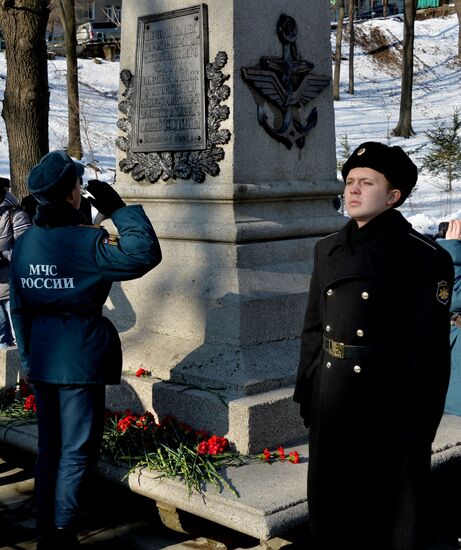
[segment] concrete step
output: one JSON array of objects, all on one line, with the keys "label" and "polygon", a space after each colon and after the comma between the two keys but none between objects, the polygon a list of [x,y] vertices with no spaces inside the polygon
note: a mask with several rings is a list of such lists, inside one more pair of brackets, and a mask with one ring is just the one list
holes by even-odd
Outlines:
[{"label": "concrete step", "polygon": [[[219,490],[212,486],[204,486],[203,495],[195,493],[189,494],[186,486],[180,480],[162,479],[157,472],[145,470],[134,471],[122,483],[121,479],[127,471],[105,461],[100,461],[98,471],[105,478],[115,482],[125,484],[134,492],[154,500],[168,511],[179,509],[260,540],[265,541],[283,534],[306,521],[308,512],[307,505],[306,486],[308,462],[308,444],[304,442],[286,451],[297,450],[300,455],[300,464],[296,465],[289,463],[252,463],[237,467],[229,467],[223,470],[224,478],[238,491],[238,497],[226,489]],[[461,459],[461,417],[444,415],[434,443],[433,468],[439,468],[451,461]],[[28,451],[36,452],[37,438],[37,425],[10,421],[5,418],[0,418],[0,438],[7,443]]]},{"label": "concrete step", "polygon": [[[146,470],[136,471],[122,482],[121,479],[127,471],[105,461],[99,461],[98,470],[106,479],[127,485],[134,492],[152,499],[170,508],[176,508],[203,518],[263,541],[268,540],[301,524],[307,519],[307,497],[306,492],[308,453],[308,444],[305,442],[292,448],[286,448],[286,452],[297,450],[300,455],[300,463],[253,463],[238,467],[229,467],[223,470],[223,477],[238,491],[238,497],[225,488],[219,490],[212,486],[204,486],[203,496],[195,492],[189,495],[187,487],[180,480],[164,479],[156,472]],[[37,442],[37,428],[35,423],[12,422],[3,416],[0,420],[0,440],[30,452],[36,452]]]}]

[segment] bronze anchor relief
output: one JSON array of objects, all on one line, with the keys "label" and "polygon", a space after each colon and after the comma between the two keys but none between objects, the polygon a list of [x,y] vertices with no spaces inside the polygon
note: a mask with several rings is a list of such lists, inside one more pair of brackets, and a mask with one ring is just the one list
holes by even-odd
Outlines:
[{"label": "bronze anchor relief", "polygon": [[326,88],[331,80],[328,76],[310,74],[315,65],[305,60],[298,55],[296,41],[298,34],[297,24],[292,17],[282,14],[279,18],[277,26],[277,35],[283,46],[283,58],[261,57],[259,65],[255,67],[241,68],[242,75],[247,84],[255,90],[280,113],[282,121],[279,127],[271,125],[264,108],[264,104],[258,103],[257,108],[258,122],[270,136],[284,144],[290,150],[294,144],[299,148],[303,148],[305,144],[305,139],[310,130],[316,126],[318,117],[317,109],[313,108],[304,123],[297,115],[299,109],[307,104]]}]

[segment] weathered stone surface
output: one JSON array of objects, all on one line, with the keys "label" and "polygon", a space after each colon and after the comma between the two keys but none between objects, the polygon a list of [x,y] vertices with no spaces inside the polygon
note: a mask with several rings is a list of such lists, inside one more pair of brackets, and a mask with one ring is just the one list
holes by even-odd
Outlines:
[{"label": "weathered stone surface", "polygon": [[[305,440],[293,447],[287,448],[286,452],[297,449],[301,458],[300,464],[279,463],[267,464],[259,461],[239,467],[230,467],[224,470],[224,478],[238,491],[238,497],[226,489],[219,490],[214,487],[203,486],[204,494],[193,493],[189,495],[187,488],[180,480],[163,479],[158,476],[158,472],[144,470],[135,472],[122,482],[126,470],[118,468],[106,461],[99,462],[98,472],[106,478],[118,483],[124,483],[133,491],[160,502],[165,506],[189,512],[263,541],[276,537],[305,522],[308,514],[306,489],[308,462],[308,446]],[[432,464],[434,469],[450,460],[459,460],[461,456],[461,417],[444,415],[433,446]],[[28,451],[36,452],[37,442],[37,432],[35,424],[10,423],[4,416],[0,421],[0,440]]]},{"label": "weathered stone surface", "polygon": [[[120,332],[124,353],[124,378],[120,387],[108,387],[108,405],[112,408],[152,409],[158,416],[170,413],[194,425],[227,436],[241,452],[253,451],[305,437],[305,431],[291,398],[299,354],[299,342],[312,264],[313,248],[318,237],[339,228],[345,221],[332,207],[332,199],[342,188],[336,177],[333,103],[330,86],[299,111],[303,121],[315,106],[319,121],[307,136],[305,147],[289,149],[266,133],[258,122],[255,94],[242,79],[241,67],[254,67],[264,55],[282,59],[283,49],[277,34],[278,17],[284,12],[295,18],[298,26],[297,51],[302,58],[314,64],[313,74],[331,75],[329,6],[313,0],[273,0],[264,3],[239,0],[218,0],[208,3],[208,38],[210,62],[222,51],[228,56],[223,68],[231,94],[220,103],[229,108],[229,118],[221,121],[221,129],[230,131],[230,141],[221,145],[224,154],[215,177],[208,175],[202,184],[170,179],[153,184],[134,180],[131,174],[118,169],[116,187],[128,204],[141,203],[160,236],[164,259],[158,267],[139,280],[114,284],[105,312]],[[121,68],[136,76],[137,18],[196,5],[196,0],[125,0],[122,31]],[[152,373],[152,379],[135,379],[134,374],[140,366]],[[10,378],[15,368],[12,363],[8,368]],[[118,150],[118,162],[125,156]]]},{"label": "weathered stone surface", "polygon": [[[129,172],[117,171],[117,189],[128,203],[142,203],[162,242],[163,264],[141,279],[115,286],[107,310],[122,335],[126,371],[133,373],[141,366],[166,383],[138,383],[128,376],[120,388],[109,388],[109,403],[119,408],[124,402],[154,410],[159,417],[167,411],[182,419],[229,437],[242,452],[302,437],[305,432],[291,398],[299,354],[299,340],[312,265],[312,251],[318,236],[337,230],[345,221],[332,207],[332,199],[342,188],[336,177],[333,103],[329,87],[299,111],[303,121],[315,106],[318,112],[318,124],[307,136],[304,148],[290,150],[267,134],[258,123],[256,98],[241,76],[242,67],[254,67],[263,55],[282,58],[283,50],[277,34],[277,22],[282,12],[294,17],[298,25],[297,50],[300,56],[314,64],[313,74],[331,75],[329,8],[313,0],[294,0],[287,6],[283,0],[272,0],[268,3],[218,0],[208,4],[208,25],[209,61],[224,51],[228,58],[221,71],[229,76],[230,95],[220,103],[229,108],[230,116],[221,122],[221,129],[230,131],[231,140],[221,145],[224,152],[217,176],[208,175],[202,184],[172,178],[153,184],[134,180]],[[195,0],[127,0],[124,4],[121,68],[136,76],[137,18],[195,6]],[[282,426],[268,434],[266,426]],[[119,162],[126,154],[118,150]],[[220,399],[208,392],[219,391]]]}]

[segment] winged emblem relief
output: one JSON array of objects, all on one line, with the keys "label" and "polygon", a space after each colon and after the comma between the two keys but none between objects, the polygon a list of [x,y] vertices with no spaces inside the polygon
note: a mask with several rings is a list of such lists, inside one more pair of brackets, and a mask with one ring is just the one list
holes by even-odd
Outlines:
[{"label": "winged emblem relief", "polygon": [[[301,119],[301,108],[309,103],[329,85],[330,80],[328,76],[311,74],[315,64],[305,61],[298,55],[296,41],[298,32],[295,20],[290,16],[282,14],[279,19],[277,27],[277,33],[283,47],[283,58],[269,57],[261,57],[259,65],[255,67],[242,68],[242,75],[247,84],[255,90],[263,101],[257,101],[257,111],[258,121],[270,136],[284,144],[290,150],[294,144],[299,148],[304,147],[306,137],[310,130],[316,126],[318,116],[317,109],[313,108],[305,120]],[[265,102],[270,103],[279,114],[277,122],[271,123],[265,109]]]}]

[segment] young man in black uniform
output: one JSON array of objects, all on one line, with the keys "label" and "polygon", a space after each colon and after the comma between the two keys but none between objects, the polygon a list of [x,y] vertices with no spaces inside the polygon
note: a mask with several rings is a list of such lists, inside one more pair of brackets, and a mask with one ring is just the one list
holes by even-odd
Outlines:
[{"label": "young man in black uniform", "polygon": [[294,399],[301,404],[301,414],[310,430],[308,487],[309,523],[312,536],[322,550],[350,547],[356,550],[422,550],[426,548],[426,504],[431,456],[431,445],[443,412],[450,370],[450,300],[453,282],[453,266],[449,254],[434,242],[415,231],[396,209],[406,200],[417,181],[417,168],[402,149],[368,141],[357,147],[343,167],[345,206],[351,219],[339,232],[319,240],[315,249],[315,260],[302,336],[300,362]]}]

